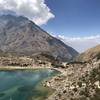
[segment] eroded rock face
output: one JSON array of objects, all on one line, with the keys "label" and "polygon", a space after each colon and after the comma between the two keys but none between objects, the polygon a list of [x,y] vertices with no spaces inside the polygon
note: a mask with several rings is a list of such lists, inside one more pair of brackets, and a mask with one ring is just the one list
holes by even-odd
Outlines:
[{"label": "eroded rock face", "polygon": [[0,48],[3,52],[7,52],[11,54],[20,55],[32,56],[37,55],[42,53],[47,54],[59,59],[64,60],[69,60],[76,56],[79,53],[72,48],[64,44],[64,43],[57,39],[51,36],[46,32],[36,25],[31,21],[26,18],[21,16],[7,15],[3,15],[1,16],[0,17]]}]

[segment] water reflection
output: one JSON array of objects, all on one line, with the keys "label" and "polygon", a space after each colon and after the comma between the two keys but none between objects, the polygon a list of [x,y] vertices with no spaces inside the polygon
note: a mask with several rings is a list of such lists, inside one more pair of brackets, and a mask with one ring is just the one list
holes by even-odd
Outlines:
[{"label": "water reflection", "polygon": [[[49,90],[40,86],[40,88],[39,85],[39,83],[46,78],[47,78],[51,76],[55,75],[59,72],[52,70],[47,69],[43,70],[38,70],[30,71],[26,70],[22,71],[18,70],[20,71],[0,71],[0,100],[29,100],[29,99],[31,100],[33,98],[33,100],[34,100],[34,98],[38,98],[38,97],[42,98],[47,96],[49,92]],[[36,87],[39,87],[38,90]]]}]

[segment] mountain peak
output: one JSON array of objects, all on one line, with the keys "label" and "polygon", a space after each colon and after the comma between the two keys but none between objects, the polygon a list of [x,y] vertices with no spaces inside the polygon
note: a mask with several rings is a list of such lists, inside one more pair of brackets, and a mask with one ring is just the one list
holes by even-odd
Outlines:
[{"label": "mountain peak", "polygon": [[71,59],[78,54],[74,49],[66,45],[61,41],[53,37],[46,32],[34,23],[26,18],[27,17],[19,16],[8,15],[10,14],[6,15],[4,15],[0,16],[0,48],[3,52],[6,52],[12,54],[19,55],[19,56],[23,55],[28,56],[32,56],[36,55],[41,54],[41,53],[50,55],[56,58],[58,58],[62,60],[69,60]]}]

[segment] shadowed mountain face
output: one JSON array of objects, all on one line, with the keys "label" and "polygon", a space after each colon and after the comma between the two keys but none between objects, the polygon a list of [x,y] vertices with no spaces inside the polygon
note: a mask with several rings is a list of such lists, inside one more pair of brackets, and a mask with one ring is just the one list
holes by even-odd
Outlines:
[{"label": "shadowed mountain face", "polygon": [[46,32],[39,27],[31,21],[26,18],[21,16],[5,15],[1,15],[0,18],[0,48],[3,52],[8,53],[12,55],[15,54],[13,55],[22,56],[20,55],[29,56],[33,56],[41,54],[41,53],[46,54],[47,54],[56,58],[58,58],[62,60],[69,60],[76,56],[79,53],[72,48],[64,44],[64,43],[57,39],[51,36]]}]

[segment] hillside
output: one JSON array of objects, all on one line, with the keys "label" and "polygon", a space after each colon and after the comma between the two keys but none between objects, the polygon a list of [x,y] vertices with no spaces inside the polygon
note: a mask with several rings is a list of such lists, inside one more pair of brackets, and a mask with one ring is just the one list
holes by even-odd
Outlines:
[{"label": "hillside", "polygon": [[97,58],[97,59],[100,58],[100,44],[95,47],[89,49],[81,54],[77,57],[77,60],[82,61],[87,61]]},{"label": "hillside", "polygon": [[79,61],[75,62],[77,61],[70,63],[69,63],[64,67],[66,68],[58,68],[60,69],[62,74],[54,77],[50,80],[48,80],[44,83],[48,86],[56,90],[57,91],[46,100],[100,100],[100,55],[98,54],[100,51],[100,45],[97,46],[93,48],[88,50],[84,53],[86,55],[83,55],[84,57],[87,56],[88,59],[87,60],[91,58],[92,59],[86,62],[84,62],[84,60],[77,62]]},{"label": "hillside", "polygon": [[33,57],[39,55],[41,55],[40,56],[44,54],[49,55],[55,58],[55,59],[59,59],[63,61],[68,61],[70,60],[78,54],[78,52],[72,48],[66,45],[58,39],[55,38],[50,35],[34,23],[26,18],[21,16],[7,15],[1,15],[0,18],[0,49],[3,53],[3,54],[7,55],[22,56],[28,56]]}]

